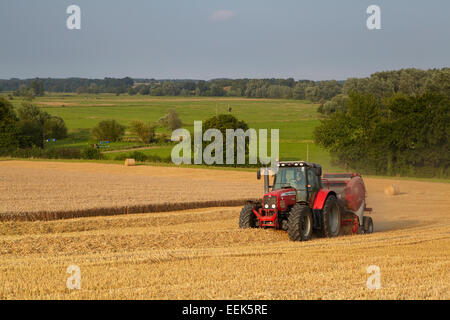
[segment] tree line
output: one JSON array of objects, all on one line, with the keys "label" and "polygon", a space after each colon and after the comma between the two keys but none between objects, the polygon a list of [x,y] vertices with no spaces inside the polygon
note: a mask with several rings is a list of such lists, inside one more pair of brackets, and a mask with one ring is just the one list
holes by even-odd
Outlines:
[{"label": "tree line", "polygon": [[224,96],[260,98],[308,99],[314,102],[330,99],[342,91],[344,81],[329,80],[325,81],[318,81],[302,80],[296,81],[292,78],[284,79],[215,79],[207,81],[203,80],[166,80],[144,79],[132,79],[128,77],[121,79],[106,78],[102,79],[94,79],[72,78],[63,79],[41,78],[22,80],[18,79],[0,80],[0,91],[12,92],[16,96],[21,96],[32,99],[37,96],[42,96],[45,92],[91,94],[107,93],[137,95],[166,96],[215,96],[220,97]]},{"label": "tree line", "polygon": [[408,95],[402,92],[398,92],[382,99],[374,93],[369,93],[350,91],[347,100],[345,109],[337,110],[324,120],[314,131],[315,142],[329,150],[335,162],[346,167],[372,174],[414,176],[448,178],[450,174],[450,147],[448,139],[450,135],[450,101],[449,92],[444,93],[427,91]]},{"label": "tree line", "polygon": [[161,96],[224,96],[258,98],[306,99],[321,105],[320,111],[324,113],[331,113],[338,108],[346,107],[343,104],[350,91],[374,94],[379,100],[398,92],[406,94],[419,94],[425,92],[439,92],[447,95],[450,90],[449,86],[450,68],[424,70],[411,68],[391,71],[376,72],[369,77],[361,78],[349,78],[344,81],[331,80],[319,81],[269,78],[265,79],[228,79],[196,80],[174,80],[134,79],[127,77],[120,79],[111,78],[97,79],[73,78],[61,79],[45,78],[28,79],[22,80],[18,79],[0,80],[0,91],[11,91],[18,95],[41,95],[44,91],[89,94],[106,93]]},{"label": "tree line", "polygon": [[372,94],[379,102],[397,93],[401,93],[407,95],[418,95],[430,92],[440,94],[450,97],[450,68],[424,70],[416,69],[404,69],[393,71],[377,72],[366,78],[348,78],[343,85],[341,92],[327,101],[321,100],[318,111],[325,114],[330,114],[336,111],[346,111],[348,99],[350,92]]},{"label": "tree line", "polygon": [[96,79],[76,78],[67,78],[63,79],[55,78],[45,78],[23,79],[14,78],[7,80],[0,79],[0,91],[6,91],[13,92],[14,95],[21,96],[26,95],[39,96],[45,92],[68,93],[90,93],[94,94],[99,93],[126,93],[129,88],[133,86],[134,80],[128,77],[119,79],[113,78]]},{"label": "tree line", "polygon": [[335,162],[348,168],[374,174],[434,177],[447,178],[450,174],[450,148],[448,140],[450,133],[450,68],[428,70],[408,69],[373,73],[369,78],[351,78],[346,80],[340,93],[325,102],[321,101],[318,111],[327,116],[315,130],[314,134],[315,142],[329,151]]}]

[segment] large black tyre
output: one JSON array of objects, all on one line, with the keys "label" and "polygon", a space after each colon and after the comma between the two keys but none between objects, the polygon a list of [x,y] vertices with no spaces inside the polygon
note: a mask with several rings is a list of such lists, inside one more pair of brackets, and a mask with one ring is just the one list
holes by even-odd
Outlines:
[{"label": "large black tyre", "polygon": [[252,209],[252,204],[247,203],[249,204],[245,204],[243,208],[241,209],[239,221],[239,228],[245,229],[248,228],[256,228],[257,226],[257,218],[253,212]]},{"label": "large black tyre", "polygon": [[373,232],[373,221],[371,217],[364,216],[363,218],[364,232],[366,234],[374,233]]},{"label": "large black tyre", "polygon": [[341,228],[341,209],[338,203],[337,199],[334,195],[330,195],[326,200],[322,212],[322,236],[327,237],[335,237],[339,235]]},{"label": "large black tyre", "polygon": [[310,240],[312,235],[313,223],[311,211],[309,207],[304,205],[296,204],[290,211],[288,221],[288,233],[290,240],[295,241],[305,241]]}]

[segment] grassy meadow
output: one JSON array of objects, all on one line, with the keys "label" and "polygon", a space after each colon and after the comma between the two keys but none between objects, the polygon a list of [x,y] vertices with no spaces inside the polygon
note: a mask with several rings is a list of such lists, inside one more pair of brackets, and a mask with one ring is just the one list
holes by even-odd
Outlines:
[{"label": "grassy meadow", "polygon": [[[48,143],[48,147],[82,147],[95,142],[91,140],[90,129],[99,122],[106,119],[115,119],[120,123],[128,126],[134,120],[141,120],[155,122],[167,113],[169,109],[174,109],[179,115],[183,123],[183,128],[193,131],[193,120],[204,120],[216,114],[227,113],[229,107],[234,116],[247,122],[249,127],[257,129],[280,129],[280,159],[284,160],[293,159],[306,159],[307,144],[309,144],[309,161],[321,163],[327,170],[340,170],[332,165],[328,152],[320,148],[313,143],[313,130],[319,123],[321,114],[316,111],[319,105],[303,100],[262,99],[202,97],[158,97],[137,95],[133,96],[126,95],[100,94],[95,95],[89,94],[82,95],[74,94],[47,94],[32,101],[49,113],[63,118],[69,130],[69,137],[63,140]],[[128,153],[130,148],[142,147],[147,149],[138,150],[148,155],[156,155],[162,157],[170,156],[172,145],[155,145],[146,146],[138,142],[117,142],[104,149],[106,159],[112,159],[121,153]],[[159,127],[155,132],[171,135],[167,129]],[[12,101],[15,106],[19,105],[23,101],[17,98]]]}]

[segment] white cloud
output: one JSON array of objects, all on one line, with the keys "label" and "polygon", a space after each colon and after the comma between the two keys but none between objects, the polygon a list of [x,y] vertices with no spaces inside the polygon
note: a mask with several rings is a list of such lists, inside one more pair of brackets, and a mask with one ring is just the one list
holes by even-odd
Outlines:
[{"label": "white cloud", "polygon": [[225,21],[231,19],[235,14],[233,11],[224,9],[223,10],[219,10],[215,11],[209,16],[209,20],[215,22],[221,21]]}]

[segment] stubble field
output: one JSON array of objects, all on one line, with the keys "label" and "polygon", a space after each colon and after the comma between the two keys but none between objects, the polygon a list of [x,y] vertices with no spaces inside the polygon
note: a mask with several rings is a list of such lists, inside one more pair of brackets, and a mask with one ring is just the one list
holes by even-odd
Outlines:
[{"label": "stubble field", "polygon": [[147,208],[152,211],[158,211],[170,209],[187,209],[211,202],[217,206],[225,205],[231,201],[240,203],[246,199],[255,199],[260,196],[260,188],[255,173],[251,182],[246,178],[247,172],[243,175],[238,172],[228,170],[182,169],[171,167],[156,167],[146,166],[126,167],[114,164],[12,161],[0,161],[0,220],[28,220],[62,218],[132,212],[138,212]]},{"label": "stubble field", "polygon": [[[374,208],[372,215],[376,231],[370,235],[343,236],[330,239],[315,238],[310,242],[292,243],[285,232],[270,230],[240,230],[237,225],[240,207],[217,207],[170,212],[159,212],[45,221],[0,221],[0,299],[89,299],[100,298],[113,299],[289,299],[450,299],[450,185],[445,183],[365,178],[369,194],[368,205]],[[52,163],[48,162],[1,162],[1,170],[13,172],[13,168],[48,170],[68,178],[73,170],[80,176],[103,173],[111,179],[119,177],[126,183],[134,182],[133,178],[147,176],[155,180],[164,178],[194,180],[192,187],[182,191],[175,189],[170,191],[181,198],[192,194],[200,198],[199,193],[215,193],[213,182],[230,183],[235,182],[233,189],[221,189],[220,195],[224,199],[245,186],[250,194],[258,196],[262,191],[261,182],[256,182],[254,173],[217,170],[153,167],[141,167],[127,168],[115,165]],[[68,265],[79,265],[81,272],[81,290],[66,289]],[[381,271],[381,289],[371,291],[365,286],[369,276],[365,269],[371,265],[378,265]],[[383,194],[384,187],[394,182],[398,184],[402,193],[396,197]],[[24,182],[15,184],[14,194],[32,185]],[[43,199],[32,198],[31,203],[48,203],[46,192],[42,192]],[[9,189],[5,188],[2,181],[2,203]],[[52,182],[41,182],[42,191]],[[164,192],[165,185],[161,183],[159,192]],[[21,199],[28,198],[25,192]],[[76,189],[71,199],[75,199]]]}]

